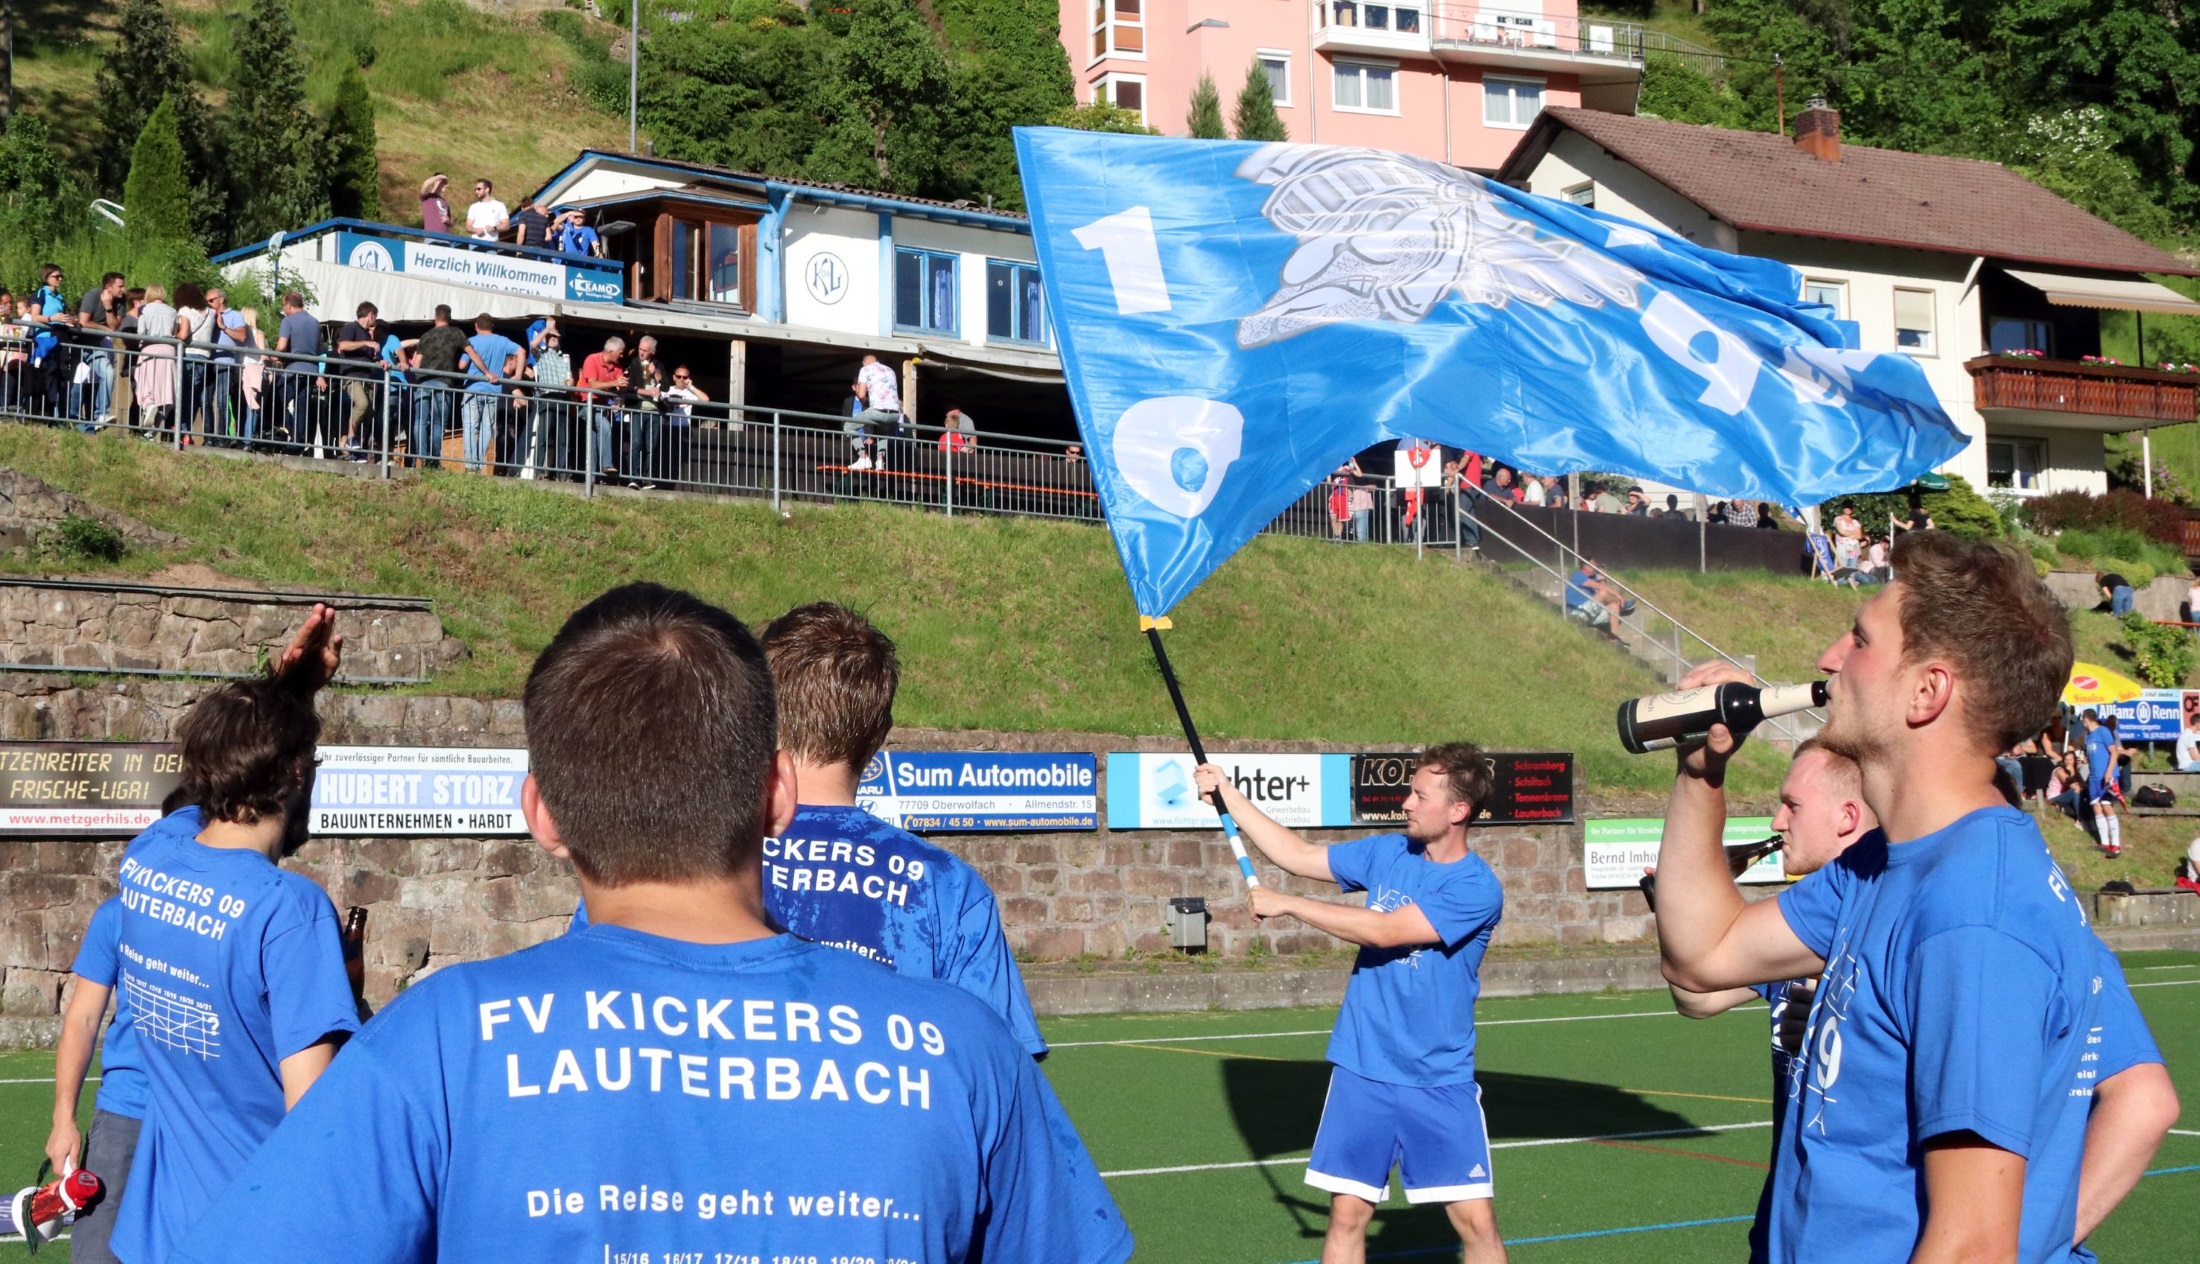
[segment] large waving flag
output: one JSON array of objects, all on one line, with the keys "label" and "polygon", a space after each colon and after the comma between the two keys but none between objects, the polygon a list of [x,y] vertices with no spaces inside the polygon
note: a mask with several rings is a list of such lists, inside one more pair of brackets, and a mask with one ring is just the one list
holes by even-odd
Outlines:
[{"label": "large waving flag", "polygon": [[1256,532],[1351,455],[1380,441],[1419,438],[1482,452],[1536,473],[1611,470],[1728,497],[1811,504],[1841,492],[1896,488],[1967,445],[1907,356],[1844,350],[1836,327],[1799,301],[1800,274],[1777,261],[1728,255],[1666,233],[1407,155],[1361,148],[1165,139],[1051,129],[1017,129],[1016,139],[1043,277],[1092,471],[1141,613],[1160,616]]}]

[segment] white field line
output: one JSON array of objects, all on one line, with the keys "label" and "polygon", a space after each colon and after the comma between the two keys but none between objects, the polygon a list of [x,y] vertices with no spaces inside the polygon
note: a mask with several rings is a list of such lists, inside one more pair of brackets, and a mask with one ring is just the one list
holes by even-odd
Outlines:
[{"label": "white field line", "polygon": [[2131,988],[2180,986],[2189,986],[2200,985],[2200,979],[2151,982],[2128,984]]},{"label": "white field line", "polygon": [[[50,1084],[54,1081],[52,1076],[44,1077],[16,1078],[0,1079],[0,1085]],[[96,1083],[100,1082],[101,1077],[95,1076],[86,1076],[84,1083]]]},{"label": "white field line", "polygon": [[[1695,1135],[1742,1129],[1770,1128],[1771,1121],[1748,1122],[1609,1134],[1557,1138],[1529,1139],[1492,1143],[1491,1150]],[[1107,1171],[1099,1174],[1105,1179],[1168,1174],[1178,1174],[1308,1163],[1310,1155],[1283,1158]]]},{"label": "white field line", "polygon": [[[1158,1044],[1173,1044],[1233,1040],[1330,1035],[1330,1029],[1311,1030],[1142,1038],[1118,1040],[1094,1040],[1050,1043],[1050,1050],[1073,1048]],[[1506,1026],[1653,1017],[1677,1017],[1677,1011],[1668,1010],[1608,1014],[1479,1021],[1475,1024],[1477,1029]]]},{"label": "white field line", "polygon": [[2169,1130],[2170,1135],[2184,1136],[2189,1137],[2200,1137],[2200,1131],[2179,1129],[2173,1128]]}]

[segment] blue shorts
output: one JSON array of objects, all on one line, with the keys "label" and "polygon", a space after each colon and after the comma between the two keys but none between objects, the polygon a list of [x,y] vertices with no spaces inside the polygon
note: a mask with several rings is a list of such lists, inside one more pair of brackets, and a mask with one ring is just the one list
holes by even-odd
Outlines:
[{"label": "blue shorts", "polygon": [[2095,802],[2111,799],[2112,795],[2106,784],[2103,775],[2099,773],[2094,773],[2089,776],[2087,790],[2089,799]]},{"label": "blue shorts", "polygon": [[1333,1193],[1349,1194],[1379,1205],[1387,1199],[1389,1172],[1396,1165],[1408,1203],[1442,1203],[1493,1198],[1493,1177],[1489,1145],[1479,1086],[1472,1082],[1432,1087],[1401,1086],[1371,1080],[1334,1065],[1321,1122],[1304,1178],[1306,1184]]}]

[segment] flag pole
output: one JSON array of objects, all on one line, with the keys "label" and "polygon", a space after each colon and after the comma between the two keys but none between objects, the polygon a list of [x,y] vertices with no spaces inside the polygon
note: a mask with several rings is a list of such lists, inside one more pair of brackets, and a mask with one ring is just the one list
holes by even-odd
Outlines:
[{"label": "flag pole", "polygon": [[[1208,760],[1160,635],[1163,628],[1170,626],[1167,619],[1141,616],[1141,623],[1195,761],[1203,766]],[[1215,809],[1245,883],[1249,888],[1261,886],[1233,818],[1224,807],[1218,790],[1205,798]]]}]

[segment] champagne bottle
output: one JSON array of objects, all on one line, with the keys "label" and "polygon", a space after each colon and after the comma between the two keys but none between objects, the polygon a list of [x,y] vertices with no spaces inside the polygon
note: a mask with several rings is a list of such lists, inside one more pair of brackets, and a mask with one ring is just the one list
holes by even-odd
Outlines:
[{"label": "champagne bottle", "polygon": [[1756,842],[1747,844],[1726,844],[1724,850],[1730,873],[1737,878],[1764,857],[1779,851],[1784,844],[1783,836],[1776,834]]},{"label": "champagne bottle", "polygon": [[345,923],[340,934],[345,970],[356,1000],[363,997],[364,981],[363,951],[368,912],[365,906],[351,906],[348,910]]},{"label": "champagne bottle", "polygon": [[1622,703],[1617,714],[1620,740],[1628,751],[1638,754],[1704,742],[1714,724],[1724,724],[1738,737],[1748,733],[1764,720],[1827,704],[1827,684],[1822,680],[1805,684],[1761,687],[1733,682],[1632,699]]}]

